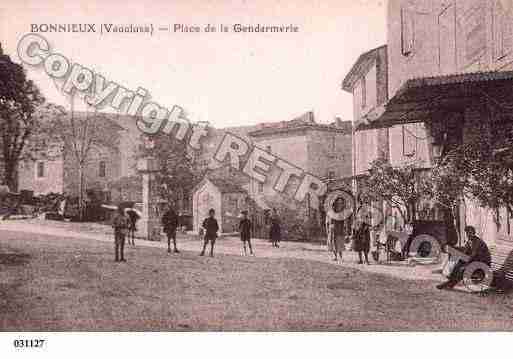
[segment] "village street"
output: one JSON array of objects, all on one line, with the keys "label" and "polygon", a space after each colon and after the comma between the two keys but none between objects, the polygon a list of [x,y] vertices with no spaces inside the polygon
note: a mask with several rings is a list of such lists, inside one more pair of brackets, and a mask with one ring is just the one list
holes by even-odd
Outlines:
[{"label": "village street", "polygon": [[91,231],[85,234],[71,231],[69,223],[60,223],[60,227],[49,221],[34,221],[2,221],[0,233],[0,304],[4,309],[0,318],[0,330],[309,330],[513,330],[513,302],[510,295],[492,294],[481,296],[460,290],[439,292],[434,286],[442,277],[431,272],[441,266],[357,265],[354,253],[348,252],[348,259],[343,264],[332,262],[323,245],[286,242],[278,249],[273,249],[267,241],[255,240],[256,257],[242,257],[240,242],[236,237],[219,239],[215,258],[198,257],[200,243],[193,237],[179,236],[180,254],[167,255],[163,242],[138,241],[135,248],[127,247],[127,263],[114,263],[111,237]]}]

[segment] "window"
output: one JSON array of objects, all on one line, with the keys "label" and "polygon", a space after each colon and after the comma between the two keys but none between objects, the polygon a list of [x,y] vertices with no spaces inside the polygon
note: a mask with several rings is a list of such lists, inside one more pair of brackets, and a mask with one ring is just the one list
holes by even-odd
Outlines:
[{"label": "window", "polygon": [[328,179],[331,180],[335,178],[335,171],[331,170],[332,171],[328,171]]},{"label": "window", "polygon": [[401,10],[401,51],[403,56],[409,56],[413,54],[414,44],[414,16],[413,11],[403,8]]},{"label": "window", "polygon": [[498,0],[494,2],[492,19],[493,35],[493,52],[495,60],[499,60],[510,52],[513,47],[513,29],[511,16],[503,6],[501,1]]},{"label": "window", "polygon": [[269,145],[266,146],[266,151],[269,153],[271,153],[271,146]]},{"label": "window", "polygon": [[474,63],[482,55],[486,48],[485,15],[484,7],[473,8],[471,13],[465,18],[465,27],[466,31],[465,38],[465,59],[468,64]]},{"label": "window", "polygon": [[416,151],[416,141],[417,139],[415,135],[411,130],[412,129],[407,128],[407,125],[403,125],[402,128],[403,150],[403,156],[405,156],[410,157],[415,155]]},{"label": "window", "polygon": [[329,139],[328,154],[328,156],[329,158],[334,159],[336,156],[337,155],[336,150],[336,137],[333,133]]},{"label": "window", "polygon": [[36,163],[36,178],[44,178],[45,176],[45,162],[43,161],[39,161],[37,162]]},{"label": "window", "polygon": [[100,161],[99,164],[99,177],[106,177],[106,162],[104,161]]},{"label": "window", "polygon": [[447,5],[438,16],[438,62],[440,73],[445,74],[456,72],[457,66],[456,37],[456,24],[455,17],[456,15],[455,10],[455,6],[451,5]]},{"label": "window", "polygon": [[513,239],[512,223],[513,219],[513,213],[511,213],[504,207],[499,210],[500,225],[501,224],[499,228],[499,238],[502,240],[507,240],[509,241]]},{"label": "window", "polygon": [[364,75],[361,79],[361,94],[362,98],[361,103],[361,107],[364,108],[366,107],[366,79]]},{"label": "window", "polygon": [[263,193],[264,189],[263,188],[263,183],[259,182],[258,183],[258,191],[259,193]]}]

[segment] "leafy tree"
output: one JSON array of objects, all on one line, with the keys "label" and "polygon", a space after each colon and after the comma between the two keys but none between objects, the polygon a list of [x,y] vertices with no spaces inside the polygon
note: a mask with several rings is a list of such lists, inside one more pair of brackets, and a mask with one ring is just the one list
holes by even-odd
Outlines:
[{"label": "leafy tree", "polygon": [[361,192],[359,196],[359,202],[384,201],[399,212],[404,221],[408,222],[415,219],[417,206],[421,200],[428,197],[431,185],[429,179],[421,174],[419,163],[414,161],[399,167],[394,167],[385,159],[377,159],[371,163],[369,174],[363,181],[361,185]]},{"label": "leafy tree", "polygon": [[466,199],[477,200],[481,206],[492,210],[496,213],[496,224],[500,225],[498,214],[499,208],[505,208],[513,214],[513,167],[511,159],[511,148],[513,148],[513,140],[509,138],[505,151],[497,152],[490,138],[481,131],[477,131],[477,136],[470,136],[469,140],[450,151],[434,168],[432,177],[436,190],[434,194],[436,199],[443,204],[455,206]]},{"label": "leafy tree", "polygon": [[18,164],[24,153],[25,146],[33,132],[38,120],[36,113],[37,108],[45,101],[36,85],[32,81],[27,79],[25,72],[22,66],[12,62],[8,55],[4,55],[0,46],[0,143],[4,169],[3,176],[3,182],[9,187],[11,191],[17,191],[18,188],[17,173]]},{"label": "leafy tree", "polygon": [[61,106],[57,106],[49,103],[44,109],[44,118],[40,124],[41,137],[45,137],[49,141],[60,141],[68,153],[72,156],[75,167],[76,165],[79,200],[79,207],[80,217],[83,218],[84,211],[85,187],[85,173],[86,167],[91,159],[94,150],[102,148],[115,151],[118,149],[119,140],[113,135],[121,128],[106,116],[108,115],[96,111],[92,112],[68,112]]},{"label": "leafy tree", "polygon": [[122,201],[129,199],[131,200],[137,198],[138,201],[140,201],[139,197],[142,193],[142,178],[140,174],[136,174],[134,175],[121,177],[121,178],[114,180],[109,183],[109,188],[113,189],[119,192],[119,196]]},{"label": "leafy tree", "polygon": [[188,141],[177,139],[173,136],[168,135],[164,133],[153,135],[150,140],[151,146],[141,145],[138,152],[138,157],[154,156],[158,162],[160,171],[156,175],[156,183],[159,189],[160,195],[174,205],[178,206],[191,196],[193,187],[203,178],[196,168],[193,154],[188,147]]}]

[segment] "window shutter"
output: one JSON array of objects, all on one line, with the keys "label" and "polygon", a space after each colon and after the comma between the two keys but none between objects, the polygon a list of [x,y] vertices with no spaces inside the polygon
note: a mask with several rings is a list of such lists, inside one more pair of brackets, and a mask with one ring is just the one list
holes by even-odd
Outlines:
[{"label": "window shutter", "polygon": [[410,9],[402,8],[401,11],[401,42],[402,54],[407,57],[413,53],[414,45],[414,18],[413,13]]}]

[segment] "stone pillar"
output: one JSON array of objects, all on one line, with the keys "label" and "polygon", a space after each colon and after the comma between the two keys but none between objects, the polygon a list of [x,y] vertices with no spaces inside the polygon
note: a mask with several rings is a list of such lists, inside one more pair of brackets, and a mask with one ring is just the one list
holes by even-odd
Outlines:
[{"label": "stone pillar", "polygon": [[140,230],[145,238],[152,241],[160,241],[161,226],[160,219],[158,216],[157,207],[157,201],[158,195],[156,191],[155,180],[155,174],[159,171],[157,160],[153,157],[148,157],[139,160],[137,170],[142,173],[143,197],[143,213],[140,222]]}]

